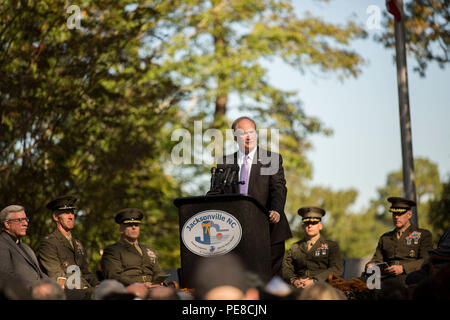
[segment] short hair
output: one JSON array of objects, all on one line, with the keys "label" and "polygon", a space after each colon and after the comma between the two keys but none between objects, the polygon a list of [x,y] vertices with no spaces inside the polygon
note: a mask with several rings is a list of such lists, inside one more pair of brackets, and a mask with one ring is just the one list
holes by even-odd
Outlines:
[{"label": "short hair", "polygon": [[241,116],[243,117],[240,117],[233,121],[232,126],[233,127],[231,127],[234,132],[236,129],[236,127],[240,121],[245,119],[251,121],[253,124],[256,130],[256,124],[254,120],[246,116]]},{"label": "short hair", "polygon": [[148,300],[180,300],[180,298],[177,294],[177,292],[174,288],[161,286],[159,287],[155,287],[149,290]]},{"label": "short hair", "polygon": [[118,281],[113,279],[106,279],[108,280],[104,280],[95,288],[94,293],[94,300],[107,300],[109,296],[127,294],[126,289],[124,285]]},{"label": "short hair", "polygon": [[36,282],[32,287],[32,298],[36,300],[67,300],[64,292],[60,285],[56,281],[52,279],[46,279]]},{"label": "short hair", "polygon": [[241,291],[243,295],[246,293],[249,288],[246,277],[246,269],[240,257],[233,254],[229,254],[221,256],[216,256],[208,258],[204,258],[198,262],[194,276],[195,288],[195,295],[197,299],[204,299],[207,293],[212,289],[223,286],[231,286]]},{"label": "short hair", "polygon": [[348,300],[343,292],[324,282],[318,282],[302,290],[298,299],[299,300]]},{"label": "short hair", "polygon": [[377,294],[377,300],[393,301],[394,300],[409,300],[410,294],[407,288],[406,288],[401,280],[394,278],[390,279],[387,279],[383,281],[381,285],[381,289]]},{"label": "short hair", "polygon": [[5,221],[10,217],[11,213],[19,212],[21,211],[25,211],[25,209],[23,206],[19,205],[10,205],[1,210],[0,215],[0,219],[1,229],[4,229],[4,221]]}]

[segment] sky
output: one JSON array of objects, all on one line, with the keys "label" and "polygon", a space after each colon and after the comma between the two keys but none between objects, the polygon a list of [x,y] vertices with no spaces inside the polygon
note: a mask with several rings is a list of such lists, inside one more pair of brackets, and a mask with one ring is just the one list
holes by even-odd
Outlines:
[{"label": "sky", "polygon": [[[381,44],[374,41],[373,36],[383,30],[368,29],[366,23],[372,12],[367,13],[368,7],[374,5],[385,11],[385,0],[332,0],[327,4],[312,0],[293,0],[296,11],[301,17],[306,10],[328,22],[343,23],[351,17],[365,27],[369,38],[353,42],[351,47],[363,57],[368,63],[357,78],[349,78],[340,83],[335,75],[316,75],[309,73],[301,74],[280,62],[268,64],[270,81],[279,88],[296,91],[307,115],[317,117],[335,133],[331,136],[310,136],[314,148],[306,154],[313,165],[313,177],[311,184],[331,187],[333,190],[355,188],[360,193],[352,210],[363,210],[368,204],[370,199],[376,198],[376,189],[385,185],[387,174],[402,169],[402,162],[396,68],[393,57],[396,49],[385,49]],[[450,68],[440,69],[436,63],[429,64],[425,78],[421,78],[413,69],[415,62],[412,57],[408,57],[408,81],[414,157],[425,157],[437,164],[442,179],[450,177]]]}]

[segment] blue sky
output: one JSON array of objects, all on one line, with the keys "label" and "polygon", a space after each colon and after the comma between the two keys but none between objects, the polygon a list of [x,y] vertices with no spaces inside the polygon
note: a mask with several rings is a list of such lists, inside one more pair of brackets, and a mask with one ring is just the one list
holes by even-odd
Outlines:
[{"label": "blue sky", "polygon": [[[385,184],[386,176],[389,172],[401,169],[402,162],[396,69],[393,57],[395,50],[386,49],[380,44],[373,41],[374,34],[383,30],[367,30],[369,35],[367,39],[353,42],[352,46],[368,63],[362,70],[361,75],[357,79],[350,78],[341,83],[335,75],[314,75],[310,73],[301,74],[280,62],[276,62],[270,65],[270,81],[279,88],[297,91],[307,115],[318,117],[327,127],[331,127],[335,133],[330,137],[318,136],[310,137],[314,147],[307,155],[314,169],[312,184],[328,186],[334,189],[357,188],[359,195],[354,210],[367,206],[370,198],[375,198],[377,188]],[[407,60],[413,143],[413,153],[415,157],[425,157],[438,164],[442,179],[450,175],[450,68],[442,70],[435,63],[429,64],[425,78],[421,78],[413,69],[415,62],[411,56]],[[354,19],[364,26],[370,15],[366,11],[369,6],[376,5],[385,11],[385,0],[363,0],[331,1],[327,4],[311,0],[294,0],[293,3],[300,16],[307,10],[329,22],[344,23],[354,13]]]}]

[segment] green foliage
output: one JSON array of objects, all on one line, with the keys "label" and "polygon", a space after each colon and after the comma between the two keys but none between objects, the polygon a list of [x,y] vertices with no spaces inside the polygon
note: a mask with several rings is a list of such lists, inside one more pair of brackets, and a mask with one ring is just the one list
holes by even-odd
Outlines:
[{"label": "green foliage", "polygon": [[[379,237],[385,232],[393,229],[392,217],[388,210],[390,206],[386,199],[391,196],[402,196],[403,185],[402,170],[388,173],[385,186],[378,188],[378,197],[370,201],[369,207],[361,212],[355,212],[351,207],[357,198],[357,191],[353,189],[343,190],[334,190],[321,186],[309,186],[301,183],[292,176],[288,177],[288,195],[289,201],[286,208],[291,225],[293,229],[295,238],[287,244],[287,249],[294,242],[303,237],[303,231],[300,225],[301,219],[297,214],[298,207],[307,206],[317,206],[323,208],[328,212],[323,220],[324,228],[322,232],[323,235],[338,242],[342,253],[345,258],[358,258],[372,255],[376,247]],[[430,160],[418,157],[415,161],[416,188],[418,201],[419,223],[420,227],[428,229],[433,233],[433,239],[436,243],[450,225],[448,211],[450,186],[446,184],[441,185],[439,175],[438,166]]]},{"label": "green foliage", "polygon": [[[245,113],[254,117],[260,128],[279,128],[281,135],[280,149],[285,159],[286,168],[306,177],[310,174],[305,152],[310,146],[307,138],[308,134],[321,133],[330,134],[331,130],[325,128],[318,118],[306,116],[296,96],[296,92],[282,90],[271,84],[264,63],[279,59],[302,73],[309,68],[319,70],[326,73],[336,73],[342,79],[351,76],[356,77],[361,71],[360,67],[364,62],[361,57],[349,48],[350,41],[365,36],[363,29],[351,22],[343,26],[325,22],[318,18],[307,15],[301,19],[295,13],[290,0],[255,0],[245,1],[237,0],[227,1],[211,0],[189,1],[177,0],[169,3],[161,2],[155,7],[165,17],[161,26],[167,32],[159,47],[163,67],[169,72],[177,83],[182,83],[185,90],[190,92],[188,104],[195,102],[185,117],[197,117],[202,114],[215,115],[204,118],[210,127],[222,129],[230,128],[226,116],[231,109],[238,108],[241,114]],[[229,100],[231,95],[239,98],[239,106],[230,106]]]},{"label": "green foliage", "polygon": [[307,206],[316,206],[324,208],[327,212],[322,221],[324,227],[321,234],[327,238],[332,239],[338,242],[340,247],[341,252],[344,258],[359,258],[372,255],[379,236],[387,228],[384,224],[377,220],[373,214],[369,213],[354,213],[351,208],[357,197],[357,191],[353,189],[335,191],[328,187],[316,186],[308,187],[304,186],[299,188],[292,184],[288,195],[292,200],[289,205],[290,218],[296,240],[304,237],[301,225],[301,219],[297,214],[298,207]]},{"label": "green foliage", "polygon": [[429,201],[429,211],[428,209],[429,222],[432,226],[433,232],[433,240],[437,243],[440,238],[450,227],[450,181],[442,183],[442,190],[440,195],[436,199]]},{"label": "green foliage", "polygon": [[54,197],[64,194],[78,194],[81,199],[75,234],[86,246],[95,266],[103,247],[119,238],[112,214],[123,207],[139,207],[147,213],[141,241],[153,245],[166,265],[178,265],[177,245],[177,212],[171,201],[181,194],[177,180],[165,173],[159,158],[171,148],[164,125],[177,120],[177,110],[174,106],[183,94],[156,62],[155,52],[141,52],[142,42],[157,38],[155,27],[160,16],[150,5],[142,3],[131,12],[123,9],[133,1],[84,1],[79,5],[83,15],[80,29],[69,30],[66,23],[66,1],[7,1],[2,6],[0,17],[0,116],[0,199],[3,204],[22,203],[32,217],[28,239],[34,249],[38,248],[41,238],[55,228],[45,204]]},{"label": "green foliage", "polygon": [[[331,24],[311,15],[297,16],[289,0],[172,1],[90,0],[78,2],[82,12],[81,29],[68,30],[67,0],[3,1],[0,13],[0,201],[3,205],[23,203],[32,219],[27,240],[35,250],[43,237],[55,228],[45,204],[52,198],[64,194],[78,194],[81,199],[75,234],[87,249],[93,268],[97,269],[103,248],[120,238],[112,213],[124,207],[138,207],[146,211],[140,241],[156,249],[163,267],[179,266],[179,239],[177,210],[172,200],[184,194],[190,185],[189,194],[203,194],[208,183],[203,175],[209,167],[196,165],[173,166],[169,154],[176,143],[169,140],[174,129],[187,129],[192,135],[194,120],[203,120],[203,130],[210,128],[226,129],[230,127],[228,116],[234,108],[253,117],[261,128],[278,128],[280,132],[280,151],[283,156],[289,190],[286,210],[294,231],[298,228],[297,208],[306,205],[323,206],[327,211],[324,234],[339,242],[345,257],[362,257],[372,253],[379,235],[391,224],[387,219],[375,219],[385,212],[387,195],[401,194],[401,174],[392,173],[367,212],[355,213],[351,208],[358,194],[354,189],[334,191],[326,187],[308,186],[306,181],[311,178],[312,166],[305,154],[312,147],[308,139],[311,134],[332,134],[320,120],[305,114],[296,92],[283,90],[270,83],[266,64],[279,59],[299,72],[316,71],[336,75],[341,80],[359,75],[365,61],[349,47],[352,41],[366,36],[361,27],[350,21],[343,25]],[[440,187],[436,165],[419,158],[415,166],[420,200],[439,199]],[[419,206],[421,224],[429,223],[422,214],[426,210]],[[240,106],[231,105],[229,97],[238,97]],[[441,212],[434,202],[433,213]],[[441,221],[430,213],[433,221]]]},{"label": "green foliage", "polygon": [[[417,64],[414,68],[421,76],[425,76],[425,72],[429,62],[436,62],[442,68],[446,67],[450,61],[449,55],[450,39],[450,29],[449,25],[450,17],[450,0],[415,0],[413,1],[404,1],[406,43],[407,51],[414,56]],[[383,30],[387,30],[380,36],[374,38],[388,48],[395,48],[394,23],[393,15],[384,12]]]},{"label": "green foliage", "polygon": [[[431,200],[437,199],[442,187],[440,181],[438,166],[430,160],[422,158],[416,158],[414,161],[414,165],[416,184],[416,192],[418,207],[417,205],[419,226],[428,229],[433,232],[433,228],[428,213],[428,202]],[[373,213],[382,221],[388,225],[392,225],[392,217],[388,210],[389,208],[389,202],[387,202],[387,198],[391,196],[404,196],[403,191],[403,186],[402,169],[387,174],[386,185],[377,190],[378,194],[377,198],[371,201],[369,210]]]}]

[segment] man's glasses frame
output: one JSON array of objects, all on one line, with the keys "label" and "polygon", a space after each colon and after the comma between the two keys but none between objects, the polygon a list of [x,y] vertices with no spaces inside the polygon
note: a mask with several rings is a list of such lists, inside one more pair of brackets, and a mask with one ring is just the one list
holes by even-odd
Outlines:
[{"label": "man's glasses frame", "polygon": [[26,221],[27,223],[31,220],[27,217],[23,218],[18,218],[12,219],[8,219],[5,221],[12,222],[17,222],[22,223]]}]

